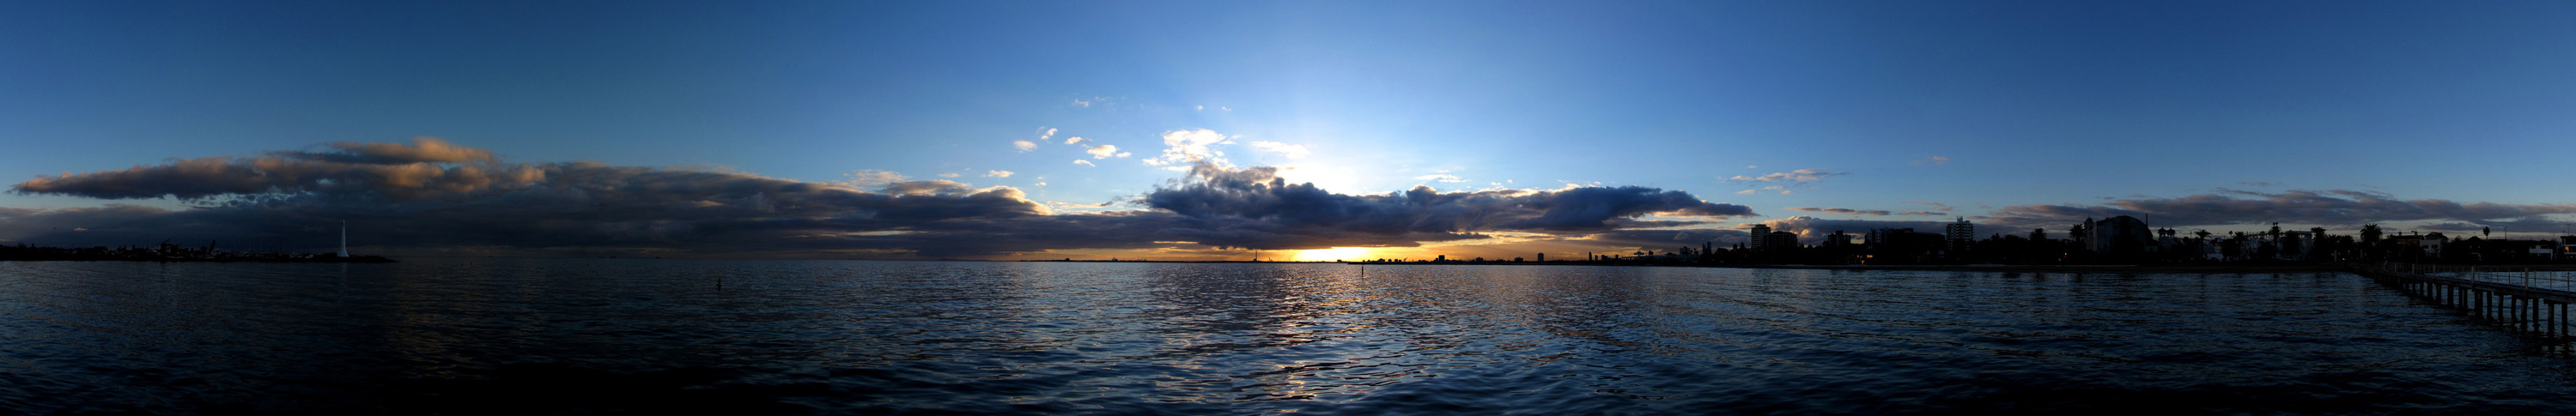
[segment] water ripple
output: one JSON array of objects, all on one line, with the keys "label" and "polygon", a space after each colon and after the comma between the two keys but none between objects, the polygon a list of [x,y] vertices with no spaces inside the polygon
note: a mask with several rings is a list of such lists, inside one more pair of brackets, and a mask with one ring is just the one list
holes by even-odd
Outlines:
[{"label": "water ripple", "polygon": [[1180,414],[1322,411],[1341,413],[1640,413],[2279,412],[2566,412],[2576,372],[2563,347],[2518,338],[2344,274],[2003,273],[1567,267],[1411,266],[1303,265],[620,260],[422,259],[394,265],[0,262],[0,408],[35,413],[548,413],[582,411],[744,413],[1005,412]]}]

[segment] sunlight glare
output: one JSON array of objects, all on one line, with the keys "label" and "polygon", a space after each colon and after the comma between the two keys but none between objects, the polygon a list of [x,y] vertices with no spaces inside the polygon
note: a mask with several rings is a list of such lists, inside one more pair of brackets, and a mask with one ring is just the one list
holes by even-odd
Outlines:
[{"label": "sunlight glare", "polygon": [[1326,261],[1349,260],[1353,261],[1367,259],[1371,250],[1366,248],[1352,247],[1335,247],[1327,249],[1301,250],[1294,256],[1294,261]]}]

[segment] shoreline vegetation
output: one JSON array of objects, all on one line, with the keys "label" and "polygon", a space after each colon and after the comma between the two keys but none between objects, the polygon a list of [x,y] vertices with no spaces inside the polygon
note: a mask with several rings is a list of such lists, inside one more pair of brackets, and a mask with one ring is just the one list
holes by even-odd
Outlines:
[{"label": "shoreline vegetation", "polygon": [[155,247],[108,247],[104,246],[77,248],[43,247],[20,244],[12,246],[0,246],[0,261],[141,261],[164,262],[254,262],[277,263],[392,263],[397,261],[383,256],[341,256],[335,253],[301,253],[274,251],[234,251],[218,249],[212,241],[204,247],[191,248],[165,243]]}]

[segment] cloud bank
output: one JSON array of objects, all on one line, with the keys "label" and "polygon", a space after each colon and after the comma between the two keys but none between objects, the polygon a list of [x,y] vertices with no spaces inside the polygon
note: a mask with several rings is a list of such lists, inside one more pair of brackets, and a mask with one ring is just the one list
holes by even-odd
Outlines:
[{"label": "cloud bank", "polygon": [[1659,221],[1639,219],[1648,215],[1721,218],[1758,215],[1741,205],[1704,202],[1684,192],[1640,187],[1571,187],[1552,191],[1510,190],[1443,193],[1427,186],[1381,195],[1346,195],[1327,192],[1309,184],[1292,184],[1278,177],[1276,167],[1229,169],[1210,163],[1195,164],[1186,180],[1142,196],[1145,205],[1184,217],[1194,226],[1170,231],[1203,244],[1258,249],[1296,249],[1341,246],[1413,246],[1420,242],[1485,238],[1477,231],[1530,231],[1572,233],[1589,233],[1624,228],[1664,227],[1697,224],[1692,221]]},{"label": "cloud bank", "polygon": [[1276,167],[1229,168],[1202,158],[1183,176],[1125,203],[1138,209],[1101,212],[1055,212],[1011,186],[979,187],[951,180],[914,181],[894,172],[861,169],[844,181],[807,182],[718,169],[617,166],[594,162],[521,163],[505,161],[488,151],[423,138],[409,143],[338,143],[316,151],[269,152],[259,156],[196,158],[108,171],[41,177],[14,185],[14,192],[110,199],[181,198],[197,207],[177,210],[127,205],[90,208],[0,209],[0,240],[69,246],[218,241],[227,248],[313,250],[332,246],[338,221],[349,221],[353,243],[392,254],[527,255],[636,254],[747,257],[969,258],[1083,249],[1321,248],[1339,246],[1412,247],[1428,242],[1482,239],[1501,231],[1576,237],[1633,229],[1688,226],[1712,219],[1755,215],[1745,206],[1708,202],[1684,192],[1637,187],[1442,192],[1426,187],[1379,195],[1340,195],[1278,178]]},{"label": "cloud bank", "polygon": [[2345,226],[2404,221],[2451,221],[2480,224],[2549,223],[2542,215],[2576,213],[2576,204],[2535,204],[2463,203],[2442,199],[2403,200],[2378,192],[2346,190],[2264,192],[2233,190],[2222,190],[2218,193],[2179,197],[2119,199],[2103,205],[2023,205],[1998,208],[1979,220],[2019,224],[2068,223],[2087,217],[2097,218],[2126,215],[2144,218],[2152,216],[2155,227],[2212,226],[2277,222],[2283,223]]}]

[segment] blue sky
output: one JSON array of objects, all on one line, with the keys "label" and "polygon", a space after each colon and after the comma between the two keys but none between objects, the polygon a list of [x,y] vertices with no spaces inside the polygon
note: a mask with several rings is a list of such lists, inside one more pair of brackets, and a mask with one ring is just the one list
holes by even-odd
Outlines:
[{"label": "blue sky", "polygon": [[[2576,119],[2576,5],[2558,2],[1621,2],[1209,2],[668,3],[651,2],[438,3],[433,4],[13,2],[0,6],[1,175],[101,172],[182,157],[247,156],[337,142],[401,142],[427,135],[525,162],[588,160],[623,166],[717,166],[791,181],[837,181],[864,170],[1019,189],[1032,201],[1083,204],[1130,199],[1185,175],[1143,162],[1164,153],[1166,133],[1211,130],[1231,141],[1214,147],[1231,166],[1283,166],[1281,176],[1343,194],[1379,194],[1425,184],[1443,190],[1631,185],[1679,191],[1761,213],[1707,224],[1712,228],[1797,216],[1886,220],[1933,219],[1792,211],[1796,207],[1981,215],[2006,206],[2103,204],[2115,199],[2340,190],[2380,193],[2392,199],[2539,205],[2572,203],[2558,188]],[[0,194],[0,206],[45,210],[138,202],[56,194]],[[2564,213],[2505,218],[2444,218],[2419,221],[2566,222]],[[1811,182],[1729,180],[1804,170],[1824,174]],[[1256,149],[1256,141],[1302,147],[1305,157]],[[1132,155],[1095,158],[1083,147],[1103,144]]]}]

